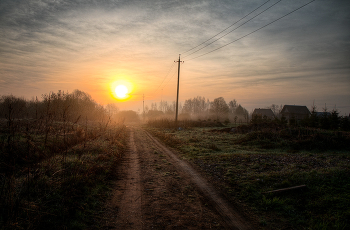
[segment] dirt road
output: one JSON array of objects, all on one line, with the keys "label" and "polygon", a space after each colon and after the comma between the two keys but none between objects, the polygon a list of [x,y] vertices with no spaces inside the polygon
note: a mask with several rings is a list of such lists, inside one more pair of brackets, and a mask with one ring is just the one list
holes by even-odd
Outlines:
[{"label": "dirt road", "polygon": [[175,151],[169,149],[144,130],[138,127],[128,127],[130,140],[129,150],[124,157],[123,163],[119,169],[119,179],[116,185],[113,197],[109,205],[111,210],[114,210],[107,219],[106,224],[107,228],[126,229],[243,229],[253,229],[242,216],[219,195],[214,188],[187,163],[179,159]]}]

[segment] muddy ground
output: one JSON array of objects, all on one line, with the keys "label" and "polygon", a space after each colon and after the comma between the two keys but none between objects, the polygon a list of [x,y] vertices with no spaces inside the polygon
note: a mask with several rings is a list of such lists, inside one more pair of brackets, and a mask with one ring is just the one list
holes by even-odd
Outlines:
[{"label": "muddy ground", "polygon": [[119,177],[116,181],[112,195],[106,206],[108,211],[103,218],[103,225],[105,229],[255,229],[254,225],[243,215],[222,198],[214,187],[213,187],[187,163],[178,158],[177,152],[166,147],[148,133],[139,127],[128,127],[129,131],[129,149],[124,157],[122,165],[117,169]]}]

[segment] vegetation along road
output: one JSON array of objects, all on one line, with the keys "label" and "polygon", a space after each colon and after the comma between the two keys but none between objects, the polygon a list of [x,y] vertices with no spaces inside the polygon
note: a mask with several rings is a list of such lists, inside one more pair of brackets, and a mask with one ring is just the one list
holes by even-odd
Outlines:
[{"label": "vegetation along road", "polygon": [[167,125],[169,122],[158,121],[141,127],[128,127],[128,149],[118,173],[119,177],[111,204],[115,213],[110,215],[117,217],[111,226],[122,226],[126,229],[274,229],[347,229],[349,213],[349,167],[350,157],[347,143],[349,139],[348,132],[337,132],[269,124],[268,130],[266,124],[238,126],[233,130],[222,125],[214,126],[200,126],[195,122],[184,122],[179,130]]},{"label": "vegetation along road", "polygon": [[129,127],[129,149],[125,154],[123,162],[119,169],[120,180],[118,180],[110,203],[111,210],[115,210],[114,216],[112,211],[108,214],[110,218],[105,218],[108,226],[115,226],[122,229],[253,229],[245,217],[226,201],[219,194],[208,182],[187,163],[179,158],[176,152],[166,147],[146,131],[139,127]]}]

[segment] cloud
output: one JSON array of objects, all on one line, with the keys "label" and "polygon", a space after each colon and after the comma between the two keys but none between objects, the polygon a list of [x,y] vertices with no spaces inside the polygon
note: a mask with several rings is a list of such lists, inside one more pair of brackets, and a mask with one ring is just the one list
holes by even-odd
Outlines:
[{"label": "cloud", "polygon": [[[200,1],[122,0],[99,1],[95,0],[1,0],[0,6],[0,91],[10,92],[19,87],[26,88],[28,96],[38,92],[46,92],[47,88],[80,88],[93,89],[97,92],[103,91],[102,85],[120,76],[127,76],[134,81],[140,83],[139,90],[151,94],[164,79],[171,63],[176,60],[179,54],[201,43],[226,28],[263,3],[265,1],[214,1],[204,0]],[[222,46],[255,30],[277,18],[308,2],[307,0],[283,1],[263,14],[199,52],[186,58],[182,66],[181,79],[187,85],[182,88],[188,90],[185,95],[195,95],[209,92],[214,97],[232,94],[233,88],[244,97],[244,89],[249,93],[257,89],[271,89],[275,92],[278,87],[289,88],[286,94],[291,95],[297,90],[310,88],[312,95],[334,95],[350,87],[350,30],[349,3],[345,0],[334,1],[328,0],[319,0],[275,23],[222,49],[193,60],[188,59]],[[174,95],[173,84],[174,78],[164,89],[163,94]],[[273,0],[266,5],[264,9],[278,0]],[[265,98],[274,97],[266,93]],[[324,92],[327,87],[330,92]]]}]

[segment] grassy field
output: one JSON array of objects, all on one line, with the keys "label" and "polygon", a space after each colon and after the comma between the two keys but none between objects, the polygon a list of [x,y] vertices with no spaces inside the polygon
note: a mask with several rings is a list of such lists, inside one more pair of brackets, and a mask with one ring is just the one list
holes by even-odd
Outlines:
[{"label": "grassy field", "polygon": [[[147,129],[167,144],[180,150],[182,158],[190,162],[200,171],[206,175],[225,197],[258,222],[262,229],[350,229],[350,132],[321,131],[323,130],[299,128],[266,126],[262,127],[250,127],[251,131],[245,131],[244,127],[239,127],[233,132],[228,132],[232,129],[221,127],[189,127],[178,130],[162,127],[146,126]],[[274,190],[293,187],[293,186],[306,185],[306,187],[279,192],[266,193]],[[229,123],[227,127],[233,127]]]},{"label": "grassy field", "polygon": [[0,134],[0,229],[99,229],[99,219],[111,186],[111,182],[116,176],[116,168],[126,147],[126,127],[122,124],[107,125],[87,124],[82,126],[67,122],[50,121],[49,126],[40,120],[17,120],[9,126],[5,123],[1,125]]}]

